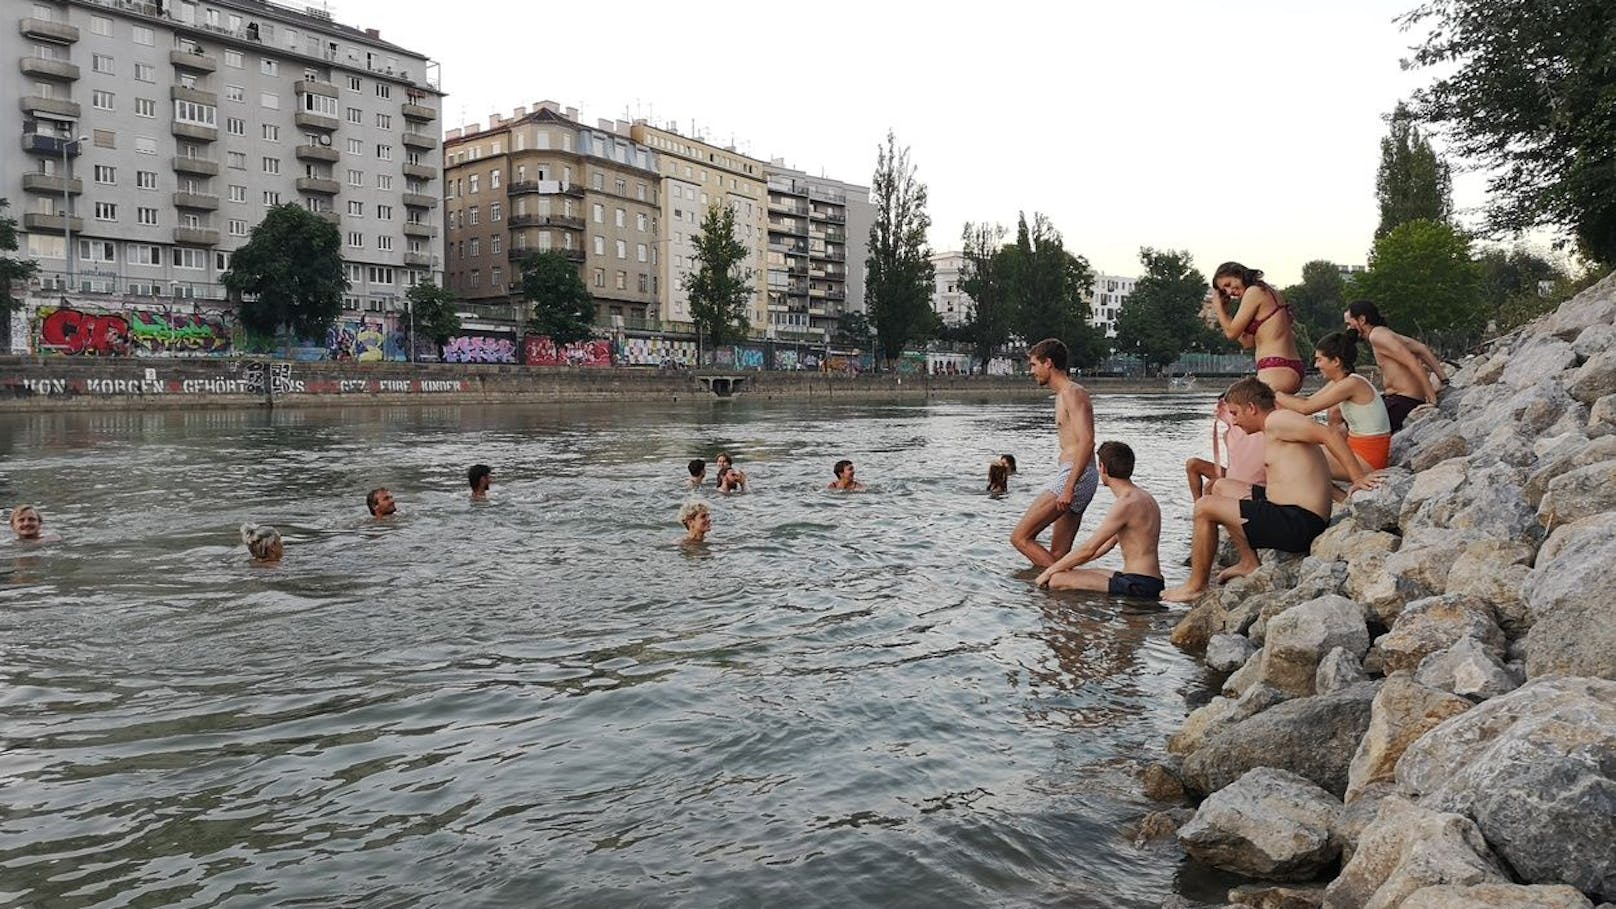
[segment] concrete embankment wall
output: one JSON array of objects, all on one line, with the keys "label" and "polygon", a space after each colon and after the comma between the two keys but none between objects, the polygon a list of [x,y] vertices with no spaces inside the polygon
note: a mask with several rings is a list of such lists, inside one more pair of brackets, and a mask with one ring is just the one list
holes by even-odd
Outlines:
[{"label": "concrete embankment wall", "polygon": [[[1048,395],[1027,376],[951,376],[872,374],[856,376],[810,372],[769,372],[673,371],[631,368],[580,368],[453,364],[366,363],[339,361],[298,362],[240,358],[186,359],[29,357],[0,357],[0,411],[281,406],[291,407],[429,403],[539,403],[599,400],[673,401],[714,397],[708,385],[734,383],[737,396],[751,399],[920,398],[1031,399]],[[1083,380],[1099,391],[1166,391],[1165,381]]]}]

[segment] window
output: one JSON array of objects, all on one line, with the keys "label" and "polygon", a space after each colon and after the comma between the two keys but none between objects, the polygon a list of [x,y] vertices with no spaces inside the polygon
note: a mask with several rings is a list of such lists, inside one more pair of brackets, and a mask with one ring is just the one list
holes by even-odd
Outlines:
[{"label": "window", "polygon": [[467,211],[468,225],[473,226],[477,225],[479,222],[479,207],[475,206],[471,206]]},{"label": "window", "polygon": [[646,201],[646,194],[647,188],[645,183],[637,183],[637,190],[636,194],[639,201]]},{"label": "window", "polygon": [[390,190],[392,186],[392,179],[391,175],[382,174],[378,174],[376,184],[377,189],[386,190]]},{"label": "window", "polygon": [[627,258],[627,246],[625,241],[621,240],[615,241],[616,257],[621,260]]},{"label": "window", "polygon": [[390,114],[376,113],[376,126],[383,129],[391,129],[391,118]]},{"label": "window", "polygon": [[363,218],[363,202],[354,200],[347,201],[347,214],[352,217]]},{"label": "window", "polygon": [[347,173],[347,181],[349,186],[362,187],[364,184],[364,175],[362,171],[351,169]]},{"label": "window", "polygon": [[622,271],[618,271],[615,273],[616,281],[616,289],[621,290],[626,290],[626,272]]},{"label": "window", "polygon": [[96,202],[94,207],[95,219],[101,221],[117,221],[117,208],[115,203],[101,202]]},{"label": "window", "polygon": [[113,59],[110,55],[94,54],[92,57],[92,68],[94,72],[110,74],[114,73],[114,63]]},{"label": "window", "polygon": [[615,226],[622,228],[626,227],[626,211],[620,207],[615,210]]},{"label": "window", "polygon": [[480,257],[480,238],[474,236],[469,242],[470,256],[473,257]]},{"label": "window", "polygon": [[227,153],[227,166],[233,169],[245,170],[246,164],[246,153],[231,151]]},{"label": "window", "polygon": [[362,156],[363,153],[364,143],[361,139],[353,138],[346,139],[346,152],[351,155]]},{"label": "window", "polygon": [[278,75],[278,61],[267,58],[262,58],[260,62],[260,70],[263,75],[274,77]]},{"label": "window", "polygon": [[596,268],[593,273],[593,283],[595,287],[604,288],[605,284],[604,269]]},{"label": "window", "polygon": [[638,291],[645,294],[648,290],[648,276],[641,272],[638,276]]},{"label": "window", "polygon": [[129,264],[138,265],[160,266],[162,263],[161,248],[155,245],[130,243],[126,245],[126,259]]},{"label": "window", "polygon": [[361,78],[350,74],[346,79],[347,90],[356,92],[360,91],[362,87]]},{"label": "window", "polygon": [[376,86],[376,97],[384,99],[390,99],[391,95],[391,86],[387,84],[379,83]]},{"label": "window", "polygon": [[308,92],[303,94],[303,108],[306,112],[335,119],[338,115],[339,106],[336,99],[324,95]]},{"label": "window", "polygon": [[391,251],[393,248],[393,237],[389,235],[379,235],[377,241],[377,249],[383,251]]},{"label": "window", "polygon": [[197,270],[208,268],[208,251],[203,249],[176,247],[171,250],[171,261],[174,268]]},{"label": "window", "polygon": [[232,185],[227,186],[228,196],[228,200],[233,203],[246,203],[246,185]]},{"label": "window", "polygon": [[358,108],[351,108],[346,108],[345,115],[347,122],[360,125],[363,125],[363,111]]},{"label": "window", "polygon": [[600,256],[605,255],[605,238],[597,235],[593,238],[594,254]]},{"label": "window", "polygon": [[503,286],[503,270],[499,267],[493,267],[491,271],[490,287],[495,288],[499,288]]},{"label": "window", "polygon": [[592,175],[592,185],[595,190],[604,190],[604,181],[603,174],[597,172]]},{"label": "window", "polygon": [[97,184],[112,185],[116,185],[116,171],[115,167],[103,165],[94,165],[94,180]]},{"label": "window", "polygon": [[102,90],[94,90],[92,93],[92,106],[97,109],[106,110],[114,110],[114,93]]},{"label": "window", "polygon": [[626,180],[619,178],[615,182],[615,190],[617,195],[622,196],[627,196],[627,187]]},{"label": "window", "polygon": [[91,15],[91,30],[94,35],[109,36],[112,34],[112,21],[110,18],[96,15]]},{"label": "window", "polygon": [[175,99],[174,104],[174,117],[177,122],[206,127],[214,127],[216,123],[216,108],[210,105],[201,104],[194,102]]},{"label": "window", "polygon": [[261,92],[260,103],[263,108],[277,110],[279,109],[279,99],[277,94],[272,92]]},{"label": "window", "polygon": [[263,203],[266,207],[272,207],[281,204],[280,193],[277,191],[264,191],[262,195]]},{"label": "window", "polygon": [[376,217],[381,220],[392,220],[393,216],[393,209],[391,205],[385,204],[378,204],[376,207]]},{"label": "window", "polygon": [[347,245],[352,248],[363,248],[364,244],[364,237],[362,232],[349,232],[347,236]]},{"label": "window", "polygon": [[502,203],[498,202],[494,202],[489,205],[490,222],[499,222],[502,218]]},{"label": "window", "polygon": [[502,235],[498,234],[494,234],[490,239],[491,255],[500,255],[502,251]]},{"label": "window", "polygon": [[376,157],[380,160],[388,161],[392,160],[392,150],[390,145],[384,145],[378,144],[376,147]]},{"label": "window", "polygon": [[479,193],[479,182],[480,178],[478,174],[473,174],[468,177],[468,192],[471,194],[475,194]]},{"label": "window", "polygon": [[227,85],[225,87],[225,96],[228,101],[237,102],[244,102],[245,99],[244,88],[238,85]]},{"label": "window", "polygon": [[135,151],[140,154],[155,155],[157,152],[156,140],[152,137],[141,137],[137,136],[135,140]]},{"label": "window", "polygon": [[638,230],[642,232],[647,231],[647,216],[644,212],[636,214],[636,225]]},{"label": "window", "polygon": [[136,178],[136,186],[141,189],[156,190],[158,177],[156,172],[136,170],[135,174]]},{"label": "window", "polygon": [[246,132],[245,127],[245,120],[241,118],[231,117],[227,117],[226,122],[226,130],[230,135],[239,136],[245,136]]},{"label": "window", "polygon": [[85,261],[94,262],[116,262],[115,245],[112,241],[92,240],[79,240],[79,257]]},{"label": "window", "polygon": [[344,263],[345,276],[350,284],[357,285],[361,283],[364,279],[364,267],[358,264]]},{"label": "window", "polygon": [[501,169],[493,169],[490,176],[490,190],[501,188]]},{"label": "window", "polygon": [[279,126],[271,124],[261,124],[261,130],[262,138],[267,141],[274,141],[278,142],[280,139]]},{"label": "window", "polygon": [[604,206],[598,203],[595,203],[592,208],[593,220],[596,223],[604,223]]},{"label": "window", "polygon": [[643,263],[648,261],[648,250],[646,244],[641,243],[636,245],[637,259],[638,261]]},{"label": "window", "polygon": [[244,68],[244,60],[243,55],[240,51],[232,50],[225,50],[224,57],[225,64],[229,67],[239,69]]},{"label": "window", "polygon": [[280,159],[273,157],[262,157],[262,169],[265,174],[280,174]]},{"label": "window", "polygon": [[131,40],[136,44],[146,46],[154,46],[154,32],[150,27],[138,26],[131,26]]},{"label": "window", "polygon": [[369,283],[381,285],[391,285],[395,283],[394,269],[392,267],[380,266],[369,266],[367,271]]}]

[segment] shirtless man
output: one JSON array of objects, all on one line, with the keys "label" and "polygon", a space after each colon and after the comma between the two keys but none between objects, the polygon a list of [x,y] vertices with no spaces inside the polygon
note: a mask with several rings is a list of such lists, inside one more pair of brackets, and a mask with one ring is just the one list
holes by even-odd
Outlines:
[{"label": "shirtless man", "polygon": [[492,482],[492,472],[490,466],[483,464],[477,464],[469,468],[467,475],[470,488],[471,501],[485,501]]},{"label": "shirtless man", "polygon": [[[1385,402],[1393,434],[1400,430],[1410,412],[1422,403],[1435,404],[1440,384],[1445,378],[1444,365],[1425,344],[1390,330],[1374,303],[1365,300],[1351,302],[1344,316],[1345,325],[1369,341],[1382,375]],[[1426,370],[1436,375],[1437,381],[1433,384]]]},{"label": "shirtless man", "polygon": [[[1136,459],[1132,449],[1123,442],[1109,441],[1100,446],[1097,453],[1101,480],[1117,499],[1106,518],[1087,541],[1041,573],[1035,582],[1040,586],[1047,585],[1053,589],[1104,591],[1112,595],[1157,601],[1164,587],[1158,556],[1161,518],[1159,506],[1153,496],[1130,481]],[[1076,567],[1095,560],[1120,543],[1125,564],[1122,572]]]},{"label": "shirtless man", "polygon": [[372,516],[378,518],[388,517],[396,513],[396,504],[393,494],[386,487],[378,487],[367,494],[367,508]]},{"label": "shirtless man", "polygon": [[733,458],[727,452],[718,454],[716,459],[718,466],[718,487],[720,492],[745,492],[747,480],[745,474],[733,466]]},{"label": "shirtless man", "polygon": [[[1070,552],[1084,512],[1098,487],[1099,475],[1093,459],[1094,429],[1092,403],[1087,391],[1067,376],[1068,350],[1059,339],[1046,339],[1033,346],[1028,353],[1029,369],[1039,385],[1054,391],[1056,423],[1060,447],[1060,470],[1033,501],[1011,535],[1011,543],[1039,569],[1047,569]],[[1047,549],[1036,539],[1052,523],[1051,546]]]},{"label": "shirtless man", "polygon": [[855,468],[852,461],[844,459],[836,462],[833,467],[835,479],[826,488],[830,490],[853,491],[863,491],[866,487],[855,479]]},{"label": "shirtless man", "polygon": [[1247,432],[1265,433],[1266,498],[1239,500],[1211,494],[1196,500],[1190,580],[1162,595],[1163,601],[1192,602],[1206,592],[1217,551],[1219,526],[1227,529],[1239,552],[1239,561],[1218,576],[1219,582],[1250,574],[1261,564],[1255,552],[1259,547],[1306,554],[1315,538],[1326,529],[1331,511],[1331,476],[1324,450],[1330,451],[1350,472],[1354,490],[1378,487],[1380,479],[1362,470],[1342,435],[1304,415],[1276,408],[1275,391],[1254,377],[1240,380],[1228,389],[1226,399],[1235,423]]}]

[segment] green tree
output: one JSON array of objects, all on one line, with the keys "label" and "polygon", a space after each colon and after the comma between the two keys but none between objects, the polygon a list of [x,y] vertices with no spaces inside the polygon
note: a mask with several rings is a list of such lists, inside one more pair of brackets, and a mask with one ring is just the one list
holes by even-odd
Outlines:
[{"label": "green tree", "polygon": [[1409,64],[1438,70],[1443,75],[1414,96],[1414,113],[1424,121],[1442,128],[1453,153],[1490,171],[1487,218],[1490,229],[1511,234],[1542,224],[1570,228],[1585,256],[1608,266],[1616,263],[1616,117],[1611,113],[1616,54],[1616,8],[1607,0],[1427,0],[1399,21],[1404,27],[1429,29]]},{"label": "green tree", "polygon": [[1281,292],[1294,313],[1298,347],[1305,353],[1324,335],[1341,329],[1347,301],[1346,282],[1339,269],[1334,263],[1322,260],[1314,260],[1304,264],[1302,283],[1284,288]]},{"label": "green tree", "polygon": [[963,232],[963,262],[960,274],[960,290],[971,299],[971,305],[967,317],[957,335],[974,347],[977,358],[986,363],[1007,343],[1016,322],[1009,278],[1010,258],[1004,246],[1005,229],[997,224],[967,224]]},{"label": "green tree", "polygon": [[[0,255],[0,287],[4,287],[4,306],[0,313],[7,313],[19,310],[23,305],[23,299],[11,296],[16,284],[25,281],[38,270],[38,264],[30,259],[17,258],[7,255]],[[18,242],[15,219],[3,214],[9,203],[7,199],[0,198],[0,253],[15,252],[18,248]]]},{"label": "green tree", "polygon": [[1377,240],[1399,225],[1415,220],[1449,222],[1452,213],[1450,168],[1420,132],[1408,107],[1400,101],[1389,118],[1390,134],[1381,140],[1381,163],[1377,174],[1376,189],[1380,212],[1380,221],[1375,234]]},{"label": "green tree", "polygon": [[1171,363],[1185,351],[1206,346],[1209,333],[1199,314],[1209,286],[1203,275],[1194,268],[1191,256],[1187,251],[1144,248],[1139,252],[1143,273],[1124,302],[1118,315],[1115,345],[1118,352],[1137,356],[1159,369]]},{"label": "green tree", "polygon": [[594,334],[595,304],[579,274],[578,266],[560,251],[548,250],[528,254],[520,261],[522,298],[532,305],[529,327],[537,334],[550,337],[558,347],[591,338]]},{"label": "green tree", "polygon": [[456,298],[453,293],[429,279],[420,282],[410,288],[406,295],[410,303],[412,335],[409,339],[410,359],[414,359],[416,347],[414,333],[430,338],[437,347],[440,359],[443,346],[461,330],[461,320],[455,306]]},{"label": "green tree", "polygon": [[1107,345],[1102,333],[1090,325],[1087,298],[1093,287],[1093,272],[1086,259],[1065,249],[1062,236],[1045,215],[1036,213],[1030,227],[1024,213],[1018,216],[1016,241],[1005,250],[1005,273],[1011,301],[1010,310],[1014,315],[1013,331],[1029,343],[1051,337],[1061,340],[1067,345],[1073,367],[1084,368],[1094,365],[1104,355]]},{"label": "green tree", "polygon": [[340,316],[342,297],[348,286],[341,256],[341,234],[336,226],[298,205],[286,204],[271,208],[262,221],[254,227],[247,242],[232,255],[230,270],[220,279],[239,307],[239,318],[246,329],[256,334],[272,335],[284,326],[298,338],[323,338]]},{"label": "green tree", "polygon": [[698,331],[698,347],[704,332],[715,348],[745,338],[749,324],[747,305],[755,291],[752,281],[754,271],[743,264],[748,254],[747,248],[736,238],[735,211],[727,205],[713,204],[707,209],[700,231],[694,239],[696,267],[684,280],[683,287],[688,292],[690,310]]},{"label": "green tree", "polygon": [[1430,346],[1454,350],[1470,342],[1485,323],[1489,312],[1482,295],[1481,271],[1470,255],[1470,241],[1450,225],[1424,220],[1403,224],[1375,242],[1367,271],[1355,276],[1351,286],[1353,296],[1370,298],[1396,330],[1424,339]]},{"label": "green tree", "polygon": [[871,340],[873,329],[864,312],[850,311],[840,314],[837,325],[837,336],[841,342],[851,344],[860,348],[868,346]]},{"label": "green tree", "polygon": [[916,179],[916,169],[909,161],[909,148],[898,149],[894,133],[889,131],[884,148],[878,148],[878,160],[871,187],[876,213],[869,233],[866,285],[866,298],[871,320],[875,325],[881,354],[889,363],[898,359],[908,344],[927,340],[935,319],[931,301],[935,271],[926,237],[930,226],[926,186]]}]

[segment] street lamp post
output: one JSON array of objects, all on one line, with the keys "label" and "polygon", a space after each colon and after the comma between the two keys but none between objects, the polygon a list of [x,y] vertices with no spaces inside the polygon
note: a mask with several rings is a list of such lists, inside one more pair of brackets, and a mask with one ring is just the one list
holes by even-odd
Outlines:
[{"label": "street lamp post", "polygon": [[415,325],[413,313],[413,299],[406,295],[406,300],[409,323],[408,342],[408,348],[407,352],[408,362],[414,363],[416,359],[416,344],[414,335],[415,329]]},{"label": "street lamp post", "polygon": [[72,209],[70,187],[71,174],[68,154],[69,146],[76,142],[81,143],[88,140],[89,136],[81,136],[74,140],[66,140],[62,142],[63,186],[63,218],[68,292],[72,292],[74,275],[74,251],[71,234],[71,225]]}]

